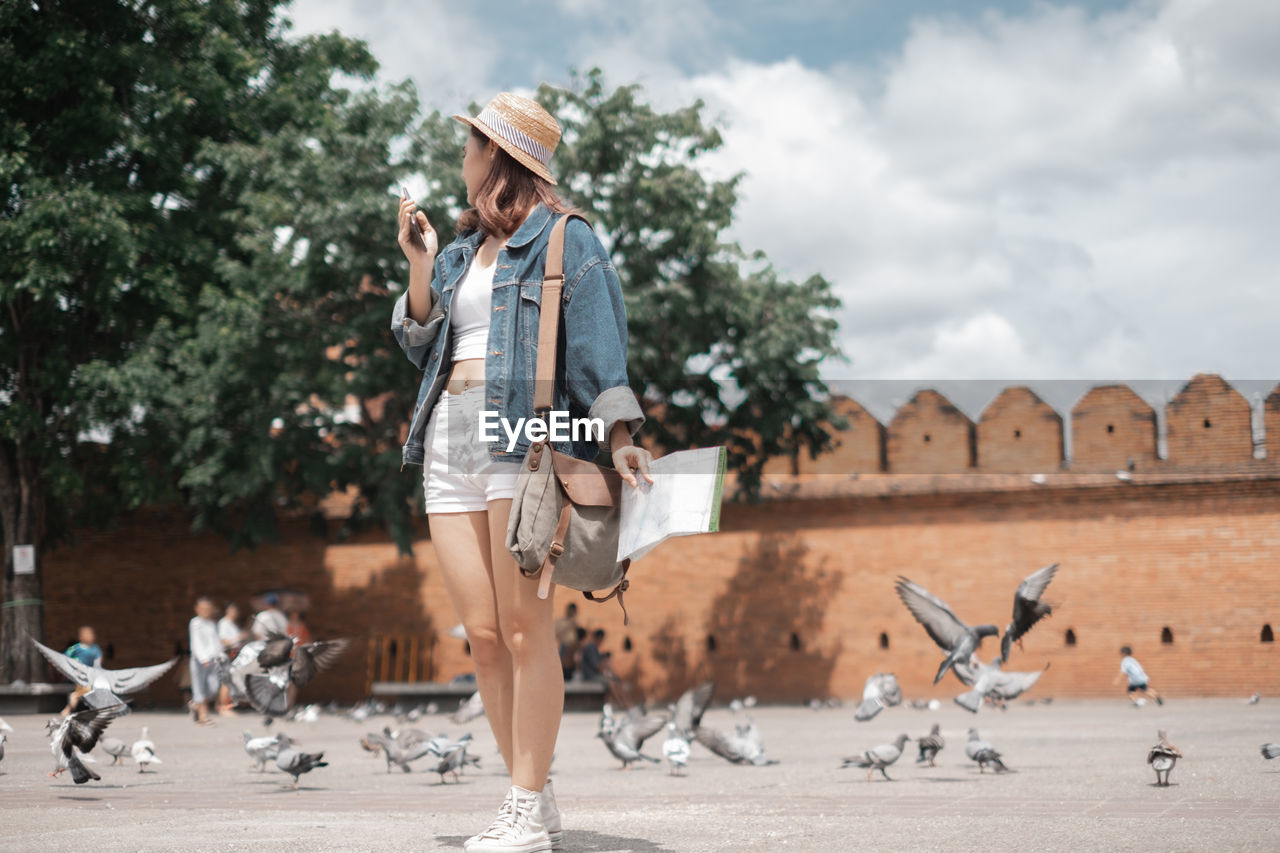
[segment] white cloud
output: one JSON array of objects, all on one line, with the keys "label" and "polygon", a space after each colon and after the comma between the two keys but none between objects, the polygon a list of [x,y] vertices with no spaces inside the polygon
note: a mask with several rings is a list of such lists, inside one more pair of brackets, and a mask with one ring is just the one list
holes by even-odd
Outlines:
[{"label": "white cloud", "polygon": [[1280,294],[1271,286],[1279,258],[1272,235],[1280,210],[1280,73],[1280,20],[1267,3],[1173,1],[1090,18],[1076,9],[1044,6],[1021,18],[987,13],[978,21],[919,19],[897,58],[880,69],[841,67],[822,73],[793,60],[766,66],[735,60],[682,86],[685,102],[700,95],[727,119],[726,146],[710,163],[717,174],[747,170],[734,237],[767,251],[791,275],[825,274],[844,300],[843,343],[854,364],[833,366],[833,374],[893,378],[1187,377],[1203,368],[1243,377],[1268,375],[1280,361],[1269,319],[1280,313]]}]

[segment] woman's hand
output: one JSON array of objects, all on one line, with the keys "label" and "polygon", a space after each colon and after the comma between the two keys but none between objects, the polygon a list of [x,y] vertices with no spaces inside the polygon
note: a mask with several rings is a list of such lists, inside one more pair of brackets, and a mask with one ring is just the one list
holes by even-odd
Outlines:
[{"label": "woman's hand", "polygon": [[633,444],[617,447],[612,453],[613,468],[621,475],[622,479],[634,488],[638,486],[638,481],[633,471],[638,470],[651,485],[654,481],[650,474],[650,466],[652,459],[650,452],[646,449]]},{"label": "woman's hand", "polygon": [[[413,264],[422,264],[429,268],[433,266],[438,246],[437,234],[423,211],[414,211],[415,203],[412,199],[400,199],[398,226],[398,242],[407,259]],[[422,241],[412,230],[411,217],[416,219],[426,243],[425,249]]]}]

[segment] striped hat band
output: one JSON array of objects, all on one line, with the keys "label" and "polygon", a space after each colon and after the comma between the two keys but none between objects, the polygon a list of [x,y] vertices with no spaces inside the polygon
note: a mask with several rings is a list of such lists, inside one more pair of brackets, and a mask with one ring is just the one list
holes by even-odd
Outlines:
[{"label": "striped hat band", "polygon": [[476,118],[513,145],[537,160],[545,166],[549,163],[552,151],[504,119],[494,110],[490,107],[486,106]]}]

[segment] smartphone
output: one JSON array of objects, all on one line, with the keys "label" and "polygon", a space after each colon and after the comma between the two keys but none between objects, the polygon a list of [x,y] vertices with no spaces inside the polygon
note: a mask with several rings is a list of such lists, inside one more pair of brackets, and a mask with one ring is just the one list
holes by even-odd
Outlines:
[{"label": "smartphone", "polygon": [[[424,234],[416,218],[416,211],[410,217],[411,231],[415,234],[422,245],[423,250],[427,249],[427,245]],[[411,198],[406,186],[402,186],[402,199],[407,200]]]}]

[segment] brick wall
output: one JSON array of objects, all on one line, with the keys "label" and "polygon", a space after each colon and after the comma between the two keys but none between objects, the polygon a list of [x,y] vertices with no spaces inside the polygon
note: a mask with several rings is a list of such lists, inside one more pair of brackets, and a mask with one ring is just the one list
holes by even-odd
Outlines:
[{"label": "brick wall", "polygon": [[[1141,460],[1132,481],[1059,472],[1046,484],[1007,474],[944,475],[936,480],[893,470],[893,427],[889,428],[890,469],[836,487],[823,476],[821,497],[800,499],[768,487],[760,504],[726,503],[719,534],[670,540],[636,563],[627,599],[632,624],[624,627],[616,603],[581,604],[584,625],[605,628],[618,665],[654,699],[673,695],[698,677],[715,676],[722,696],[751,692],[768,701],[859,695],[864,678],[880,669],[896,671],[908,696],[953,696],[958,682],[930,685],[940,654],[893,594],[893,578],[902,573],[946,599],[966,621],[1008,623],[1013,589],[1026,574],[1053,561],[1062,565],[1047,597],[1058,611],[1028,637],[1008,668],[1035,669],[1051,664],[1036,693],[1059,696],[1117,695],[1118,647],[1130,643],[1158,687],[1174,696],[1280,694],[1280,651],[1259,639],[1265,624],[1280,632],[1280,427],[1280,390],[1268,397],[1265,422],[1270,459],[1240,466],[1228,451],[1198,445],[1223,438],[1232,410],[1229,387],[1193,383],[1177,414],[1192,424],[1208,409],[1213,427],[1192,429],[1175,448],[1195,459],[1227,461],[1220,472],[1206,463],[1190,469],[1156,461],[1150,409],[1121,385],[1094,389],[1075,408],[1076,443],[1093,470],[1111,472],[1136,453]],[[201,593],[247,605],[250,595],[272,588],[298,588],[311,597],[310,627],[317,636],[354,636],[358,641],[335,671],[321,676],[301,697],[352,701],[367,691],[369,637],[386,633],[434,639],[432,661],[437,679],[471,670],[462,642],[445,635],[456,622],[424,523],[419,526],[412,556],[401,556],[385,538],[372,534],[340,542],[313,534],[302,521],[284,523],[279,544],[234,553],[214,534],[191,535],[180,516],[144,511],[109,532],[86,532],[45,556],[46,632],[52,646],[71,641],[77,624],[94,623],[115,667],[155,663],[183,647],[193,599]],[[980,421],[1003,426],[980,434],[978,459],[1000,459],[991,445],[1016,422],[1027,440],[1004,458],[1051,460],[1058,437],[1036,400],[1013,389],[989,407]],[[948,412],[944,398],[921,392],[909,417],[895,420],[898,439],[936,430],[963,459],[967,419]],[[173,702],[178,695],[171,676],[150,694],[156,702]],[[862,464],[876,457],[863,447],[849,458]],[[1026,445],[1038,445],[1046,457],[1020,457]],[[580,596],[560,589],[556,609]],[[873,418],[850,446],[875,432]],[[989,640],[981,651],[985,660],[999,649]],[[1166,626],[1174,641],[1160,642]]]}]

